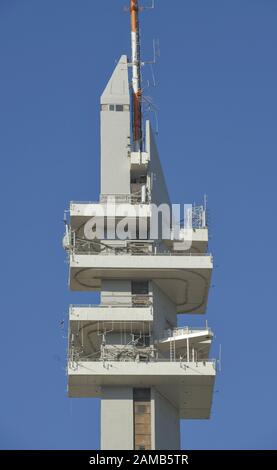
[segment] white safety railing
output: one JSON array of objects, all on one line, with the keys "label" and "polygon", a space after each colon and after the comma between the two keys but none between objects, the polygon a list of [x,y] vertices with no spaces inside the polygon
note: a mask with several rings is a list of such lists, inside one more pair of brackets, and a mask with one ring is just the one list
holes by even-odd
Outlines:
[{"label": "white safety railing", "polygon": [[212,332],[211,328],[207,327],[190,327],[186,326],[188,327],[180,327],[172,329],[169,329],[165,330],[162,339],[174,338],[179,336],[191,334],[198,332],[208,332],[209,336]]},{"label": "white safety railing", "polygon": [[100,252],[98,251],[83,249],[78,250],[77,245],[72,251],[77,255],[86,255],[91,254],[99,256],[105,256],[113,254],[119,256],[129,255],[134,256],[175,256],[204,257],[208,257],[212,258],[212,254],[210,253],[183,252],[177,251],[168,251],[164,252],[154,251],[146,251],[138,252],[136,251],[134,252],[129,249],[119,248],[108,248]]},{"label": "white safety railing", "polygon": [[[104,309],[111,308],[139,308],[148,307],[152,305],[153,299],[151,295],[137,294],[125,294],[121,293],[119,299],[114,298],[114,300],[108,303],[94,304],[70,304],[70,311],[77,308],[85,309],[92,308],[96,309],[100,308]],[[120,300],[125,298],[127,300]]]},{"label": "white safety railing", "polygon": [[[211,358],[195,360],[191,359],[187,360],[183,358],[176,358],[176,359],[157,357],[159,358],[150,358],[146,361],[134,360],[128,359],[124,360],[108,359],[98,357],[88,356],[85,357],[79,356],[78,357],[73,354],[69,354],[69,363],[74,363],[77,367],[79,363],[88,362],[100,363],[105,364],[112,363],[116,362],[117,364],[124,363],[143,364],[148,365],[146,364],[161,363],[179,363],[182,368],[189,368],[193,366],[197,367],[200,366],[208,366],[212,365],[216,370],[217,359]],[[118,368],[117,371],[118,374]]]},{"label": "white safety railing", "polygon": [[[151,205],[150,200],[142,201],[141,195],[140,191],[139,193],[127,194],[108,195],[100,197],[100,201],[70,201],[70,208],[75,205],[95,205],[104,204],[102,205],[111,204],[123,204],[128,203],[132,205],[137,205],[135,204],[144,205]],[[187,208],[185,220],[183,219],[179,221],[181,229],[185,226],[187,228],[204,228],[208,225],[207,221],[206,208],[202,205],[193,205]]]},{"label": "white safety railing", "polygon": [[83,205],[81,204],[88,205],[102,204],[111,203],[119,204],[126,203],[135,204],[140,203],[145,204],[149,204],[149,201],[145,202],[141,202],[141,193],[142,192],[138,191],[131,194],[123,194],[109,195],[105,195],[101,196],[99,201],[72,201],[70,202],[70,206],[75,205]]}]

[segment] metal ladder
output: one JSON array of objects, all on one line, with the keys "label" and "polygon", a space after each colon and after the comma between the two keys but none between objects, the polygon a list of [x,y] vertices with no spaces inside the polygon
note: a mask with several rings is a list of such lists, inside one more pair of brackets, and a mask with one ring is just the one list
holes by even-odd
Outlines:
[{"label": "metal ladder", "polygon": [[176,355],[175,339],[170,339],[170,362],[171,362],[175,361]]}]

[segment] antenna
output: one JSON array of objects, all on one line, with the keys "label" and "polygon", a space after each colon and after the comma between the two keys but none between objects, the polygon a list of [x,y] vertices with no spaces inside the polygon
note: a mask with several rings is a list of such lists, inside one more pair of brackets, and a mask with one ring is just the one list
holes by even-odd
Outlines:
[{"label": "antenna", "polygon": [[[155,1],[152,0],[151,5],[139,6],[139,0],[130,0],[131,30],[131,49],[132,57],[130,65],[132,68],[132,116],[133,138],[134,151],[141,151],[142,149],[143,138],[142,125],[142,105],[143,101],[142,76],[141,69],[143,65],[149,64],[151,65],[156,63],[156,57],[159,56],[159,41],[153,41],[153,47],[154,57],[152,61],[144,62],[141,61],[141,49],[140,36],[139,17],[139,13],[146,10],[151,10],[155,8]],[[152,69],[153,80],[155,86],[155,78]]]},{"label": "antenna", "polygon": [[141,76],[141,68],[140,45],[139,18],[139,10],[138,0],[130,0],[131,28],[131,39],[132,61],[132,81],[133,103],[133,132],[134,146],[136,151],[141,151],[142,143],[142,99]]}]

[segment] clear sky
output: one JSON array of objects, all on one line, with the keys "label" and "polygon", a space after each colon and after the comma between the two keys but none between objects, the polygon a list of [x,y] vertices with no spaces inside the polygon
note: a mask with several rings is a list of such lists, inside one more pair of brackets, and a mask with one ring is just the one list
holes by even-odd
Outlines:
[{"label": "clear sky", "polygon": [[[211,420],[182,422],[182,449],[277,449],[276,296],[276,179],[277,69],[276,60],[277,38],[277,0],[156,0],[156,11],[143,14],[141,27],[143,36],[143,55],[146,60],[152,58],[152,37],[160,38],[161,57],[155,68],[157,86],[146,91],[158,105],[159,133],[157,140],[172,199],[176,203],[202,202],[204,193],[208,195],[211,218],[211,250],[214,254],[215,267],[207,315],[199,318],[181,316],[181,324],[203,325],[206,317],[217,335],[212,356],[216,356],[222,343],[222,373],[217,376]],[[94,449],[99,447],[99,401],[91,399],[70,400],[66,396],[66,334],[59,322],[67,317],[68,304],[95,301],[93,294],[70,293],[67,287],[67,267],[61,243],[63,232],[63,212],[71,200],[97,200],[99,191],[99,97],[119,56],[129,52],[129,17],[122,9],[128,0],[0,0],[0,139],[1,173],[1,326],[0,447],[10,449]]]}]

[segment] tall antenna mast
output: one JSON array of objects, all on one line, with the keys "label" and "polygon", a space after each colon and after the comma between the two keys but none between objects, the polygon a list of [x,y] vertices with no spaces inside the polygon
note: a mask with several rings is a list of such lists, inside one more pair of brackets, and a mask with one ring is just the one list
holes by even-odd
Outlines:
[{"label": "tall antenna mast", "polygon": [[134,150],[138,151],[142,151],[142,99],[141,76],[141,68],[140,45],[139,18],[139,9],[138,0],[130,0],[131,26],[131,37],[132,59],[132,81],[133,103],[133,130]]}]

